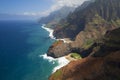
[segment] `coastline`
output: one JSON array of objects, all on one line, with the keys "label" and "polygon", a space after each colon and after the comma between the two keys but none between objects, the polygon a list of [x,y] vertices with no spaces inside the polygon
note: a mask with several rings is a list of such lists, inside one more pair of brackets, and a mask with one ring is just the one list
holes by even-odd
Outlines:
[{"label": "coastline", "polygon": [[49,37],[52,39],[56,39],[53,35],[54,30],[50,28],[45,27],[45,23],[44,25],[43,23],[42,28],[49,32]]},{"label": "coastline", "polygon": [[71,43],[72,42],[69,38],[57,39],[55,38],[53,34],[54,30],[50,28],[44,27],[47,25],[43,24],[42,27],[44,29],[49,32],[49,37],[52,39],[54,39],[58,41],[61,40],[65,43]]},{"label": "coastline", "polygon": [[53,64],[53,66],[56,62],[58,65],[53,68],[52,73],[56,72],[57,70],[65,66],[69,63],[69,62],[74,61],[79,59],[75,59],[71,57],[71,54],[69,54],[65,56],[57,58],[52,58],[54,57],[47,56],[46,52],[45,54],[41,55],[38,56],[41,57],[46,60],[47,60]]},{"label": "coastline", "polygon": [[[71,61],[67,59],[66,56],[65,56],[58,58],[54,58],[49,56],[48,57],[46,53],[42,55],[38,55],[41,57],[46,60],[47,60],[53,64],[55,64],[57,62],[58,65],[53,68],[52,73],[56,72],[57,70],[66,65]],[[47,25],[43,24],[42,27],[44,29],[49,32],[49,37],[52,39],[54,39],[58,41],[59,40],[61,40],[65,43],[70,43],[71,42],[68,38],[60,39],[56,39],[53,35],[54,30],[50,28],[44,27]]]}]

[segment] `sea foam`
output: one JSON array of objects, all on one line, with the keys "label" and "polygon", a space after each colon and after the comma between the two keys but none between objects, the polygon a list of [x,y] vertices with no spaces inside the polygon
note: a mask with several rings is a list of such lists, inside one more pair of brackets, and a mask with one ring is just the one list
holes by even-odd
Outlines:
[{"label": "sea foam", "polygon": [[55,64],[56,61],[58,64],[57,66],[53,68],[52,73],[53,73],[62,67],[68,64],[70,61],[65,58],[66,57],[54,58],[47,56],[47,54],[44,54],[39,56],[42,57],[44,59],[48,60],[48,61],[53,63],[51,64]]},{"label": "sea foam", "polygon": [[[42,55],[39,56],[41,57],[46,60],[47,60],[53,64],[55,64],[56,61],[58,64],[56,67],[54,67],[52,71],[53,73],[62,67],[68,64],[70,61],[68,60],[64,57],[57,58],[53,58],[49,56],[48,57],[46,53]],[[49,36],[51,39],[62,40],[65,42],[65,39],[56,39],[53,35],[54,30],[49,28],[45,27],[45,24],[43,24],[42,27],[44,29],[50,33]]]},{"label": "sea foam", "polygon": [[64,57],[59,57],[61,58],[57,58],[58,64],[53,70],[53,72],[57,71],[57,70],[66,65],[71,61],[68,60]]},{"label": "sea foam", "polygon": [[42,28],[49,32],[49,37],[52,39],[54,39],[58,41],[61,40],[65,43],[69,43],[72,42],[64,38],[62,39],[56,39],[53,34],[54,30],[50,28],[45,27],[45,23],[44,25],[43,23]]},{"label": "sea foam", "polygon": [[46,53],[42,55],[39,56],[42,57],[44,59],[49,61],[50,62],[57,60],[49,56],[48,57]]},{"label": "sea foam", "polygon": [[43,23],[42,28],[49,32],[49,37],[52,39],[56,39],[53,35],[54,30],[50,28],[45,27],[45,23],[44,25]]}]

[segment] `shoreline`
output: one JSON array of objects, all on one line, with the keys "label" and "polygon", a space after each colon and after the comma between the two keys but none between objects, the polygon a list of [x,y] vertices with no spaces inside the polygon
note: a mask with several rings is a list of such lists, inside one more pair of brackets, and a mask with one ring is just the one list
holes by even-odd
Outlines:
[{"label": "shoreline", "polygon": [[52,39],[54,39],[58,41],[61,40],[65,43],[71,43],[72,42],[69,38],[57,39],[55,38],[53,34],[54,30],[50,28],[45,27],[45,23],[44,25],[43,23],[42,28],[49,32],[49,37]]},{"label": "shoreline", "polygon": [[53,35],[54,30],[50,28],[45,27],[45,23],[44,25],[43,23],[42,28],[49,32],[49,37],[52,39],[56,39]]},{"label": "shoreline", "polygon": [[[46,53],[42,55],[38,55],[41,57],[42,57],[42,58],[47,60],[53,64],[55,64],[56,61],[58,65],[57,65],[53,68],[52,73],[56,72],[57,70],[67,65],[70,61],[68,58],[65,57],[68,55],[61,57],[57,58],[53,58],[49,56],[48,57]],[[53,34],[54,30],[50,28],[44,27],[47,25],[43,24],[42,27],[44,29],[49,32],[49,37],[52,39],[54,39],[58,41],[61,40],[65,43],[71,43],[72,42],[69,38],[57,39],[53,36]]]}]

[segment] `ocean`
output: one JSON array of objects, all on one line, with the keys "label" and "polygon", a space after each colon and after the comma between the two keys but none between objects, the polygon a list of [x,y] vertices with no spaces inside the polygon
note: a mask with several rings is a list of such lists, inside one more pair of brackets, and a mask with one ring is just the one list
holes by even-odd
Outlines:
[{"label": "ocean", "polygon": [[36,21],[0,21],[0,80],[47,80],[51,73],[57,69],[61,67],[60,64],[65,64],[65,60],[63,60],[63,58],[58,59],[54,59],[50,57],[47,57],[46,53],[49,47],[55,40],[50,38],[50,33],[43,28],[41,27],[43,26]]}]

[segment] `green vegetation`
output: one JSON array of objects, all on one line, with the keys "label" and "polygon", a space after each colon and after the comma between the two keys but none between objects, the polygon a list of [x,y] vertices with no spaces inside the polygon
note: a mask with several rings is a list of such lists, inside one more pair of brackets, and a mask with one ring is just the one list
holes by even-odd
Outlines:
[{"label": "green vegetation", "polygon": [[92,39],[87,39],[84,44],[83,47],[85,49],[89,49],[87,48],[91,47],[94,42],[94,40]]},{"label": "green vegetation", "polygon": [[81,59],[82,57],[77,53],[71,53],[71,55],[70,56],[75,59]]},{"label": "green vegetation", "polygon": [[120,25],[120,19],[118,19],[117,21],[116,19],[116,23],[119,27]]},{"label": "green vegetation", "polygon": [[111,20],[111,22],[114,26],[119,27],[120,25],[120,19],[116,19],[118,20]]},{"label": "green vegetation", "polygon": [[56,44],[60,43],[59,42],[59,40],[57,40],[53,43]]},{"label": "green vegetation", "polygon": [[61,76],[62,72],[60,69],[58,70],[53,74],[54,78],[57,78]]}]

